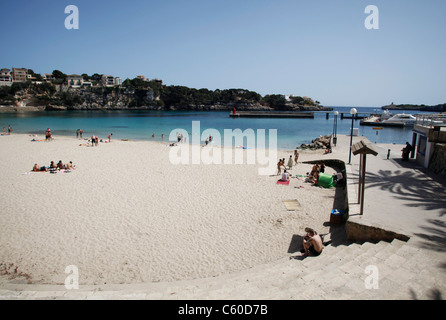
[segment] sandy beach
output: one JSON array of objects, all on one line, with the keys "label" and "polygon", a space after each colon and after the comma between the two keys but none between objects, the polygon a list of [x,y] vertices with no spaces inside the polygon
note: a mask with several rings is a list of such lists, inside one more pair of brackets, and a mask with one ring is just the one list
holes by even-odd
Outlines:
[{"label": "sandy beach", "polygon": [[[63,284],[66,277],[65,267],[73,265],[79,269],[79,285],[112,284],[126,284],[193,279],[223,275],[277,260],[290,255],[289,248],[293,235],[303,234],[306,226],[312,227],[320,233],[328,232],[328,222],[332,210],[335,190],[315,186],[293,177],[289,186],[277,185],[276,168],[268,175],[258,175],[258,165],[246,164],[174,165],[169,159],[170,147],[164,142],[114,140],[110,143],[99,143],[98,147],[79,146],[87,141],[57,135],[52,142],[31,142],[45,137],[14,134],[0,137],[0,146],[3,151],[0,160],[2,186],[0,196],[0,270],[3,275],[26,278],[29,283],[48,284]],[[50,161],[72,162],[77,168],[68,173],[30,173],[33,165],[48,166]],[[299,162],[314,159],[324,159],[323,150],[300,152]],[[311,170],[312,165],[300,163],[290,171],[292,175],[303,175]],[[298,211],[288,211],[283,200],[298,200],[301,207]],[[278,157],[288,159],[292,151],[278,151]],[[328,166],[325,173],[335,173]]]}]

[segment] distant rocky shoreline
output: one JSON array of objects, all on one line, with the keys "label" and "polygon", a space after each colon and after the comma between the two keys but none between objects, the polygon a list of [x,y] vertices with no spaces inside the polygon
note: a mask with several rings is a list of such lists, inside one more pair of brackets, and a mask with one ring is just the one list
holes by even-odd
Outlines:
[{"label": "distant rocky shoreline", "polygon": [[401,104],[397,105],[393,104],[385,106],[384,106],[380,109],[387,110],[410,110],[421,111],[442,112],[446,112],[446,103],[442,104],[441,104],[433,106],[427,106],[423,104],[421,105],[405,104]]},{"label": "distant rocky shoreline", "polygon": [[[206,111],[226,111],[230,112],[234,108],[239,111],[253,111],[268,112],[277,111],[279,110],[260,104],[243,104],[243,105],[231,103],[206,105],[195,105],[173,106],[166,107],[154,105],[131,107],[123,103],[119,103],[111,105],[108,104],[102,105],[96,102],[70,106],[50,105],[44,106],[40,105],[12,106],[14,105],[0,105],[0,112],[34,112],[57,111],[126,111],[124,110],[133,111]],[[323,111],[332,111],[334,108],[321,106],[296,106],[290,105],[283,111],[294,112]]]}]

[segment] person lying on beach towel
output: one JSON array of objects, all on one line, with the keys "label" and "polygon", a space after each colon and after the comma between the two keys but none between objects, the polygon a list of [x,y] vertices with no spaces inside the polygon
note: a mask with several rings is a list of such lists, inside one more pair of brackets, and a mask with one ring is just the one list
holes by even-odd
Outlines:
[{"label": "person lying on beach towel", "polygon": [[39,167],[38,164],[35,164],[32,170],[32,172],[47,172],[48,170],[47,168],[43,166],[44,167]]},{"label": "person lying on beach towel", "polygon": [[71,160],[69,163],[65,165],[66,169],[72,170],[70,169],[75,169],[75,164],[74,166]]}]

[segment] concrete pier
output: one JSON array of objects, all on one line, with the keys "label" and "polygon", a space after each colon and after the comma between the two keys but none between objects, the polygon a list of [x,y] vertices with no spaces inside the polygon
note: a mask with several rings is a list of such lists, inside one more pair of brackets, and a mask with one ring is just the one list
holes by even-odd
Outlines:
[{"label": "concrete pier", "polygon": [[229,116],[233,118],[247,117],[256,118],[314,118],[314,113],[312,112],[277,112],[263,111],[265,112],[259,111],[238,111],[235,113],[231,112]]}]

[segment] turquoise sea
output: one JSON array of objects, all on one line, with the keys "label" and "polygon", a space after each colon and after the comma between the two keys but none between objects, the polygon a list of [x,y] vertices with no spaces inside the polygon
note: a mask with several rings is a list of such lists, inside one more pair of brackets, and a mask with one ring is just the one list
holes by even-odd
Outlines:
[{"label": "turquoise sea", "polygon": [[[332,134],[335,128],[333,110],[326,120],[326,112],[315,112],[315,119],[284,119],[244,118],[234,119],[229,116],[229,112],[161,111],[68,111],[61,112],[0,113],[0,128],[11,126],[15,133],[44,134],[47,128],[51,128],[53,135],[75,136],[76,129],[82,129],[84,133],[84,138],[95,135],[105,139],[112,132],[114,139],[149,140],[161,141],[161,133],[165,136],[164,141],[168,140],[169,133],[177,129],[182,129],[192,132],[192,121],[199,121],[201,131],[211,128],[219,131],[222,136],[224,129],[239,129],[243,131],[247,129],[265,129],[268,135],[268,129],[277,129],[278,149],[293,149],[322,135]],[[359,134],[368,138],[371,142],[403,144],[407,141],[411,141],[412,128],[392,128],[386,127],[378,132],[369,126],[361,126],[358,120],[354,120],[354,128],[359,128]],[[336,129],[338,135],[349,135],[352,119],[341,119],[339,114]],[[358,113],[371,113],[382,112],[381,109],[358,107]],[[348,115],[351,107],[333,107],[333,109]],[[412,114],[420,113],[419,111],[403,111]]]}]

